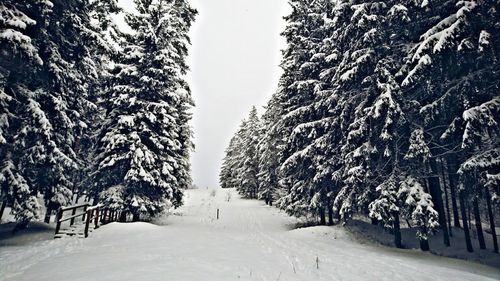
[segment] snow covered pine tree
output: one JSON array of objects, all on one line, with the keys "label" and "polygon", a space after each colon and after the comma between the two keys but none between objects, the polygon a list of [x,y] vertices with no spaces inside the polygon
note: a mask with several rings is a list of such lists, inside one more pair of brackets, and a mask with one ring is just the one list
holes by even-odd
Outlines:
[{"label": "snow covered pine tree", "polygon": [[187,124],[189,117],[187,110],[192,103],[189,90],[182,76],[187,69],[185,59],[188,41],[187,32],[196,12],[184,1],[166,1],[136,0],[136,13],[128,13],[125,20],[133,32],[124,35],[123,49],[114,69],[111,86],[103,102],[106,113],[99,135],[97,146],[97,163],[93,177],[95,181],[96,190],[100,192],[100,201],[111,208],[122,210],[122,221],[126,220],[127,213],[132,214],[135,221],[157,215],[172,206],[178,207],[182,204],[182,189],[189,185],[189,151],[192,147],[189,128]]},{"label": "snow covered pine tree", "polygon": [[8,203],[21,227],[37,216],[38,205],[37,196],[42,194],[47,211],[45,217],[46,223],[50,218],[50,214],[61,205],[69,204],[76,186],[73,177],[81,164],[82,155],[78,153],[78,141],[85,133],[89,127],[86,111],[94,106],[89,99],[89,85],[95,83],[98,66],[94,59],[97,47],[102,45],[99,37],[100,28],[93,24],[91,17],[95,7],[91,2],[76,0],[59,2],[41,1],[7,1],[1,2],[0,34],[1,56],[0,61],[1,83],[2,141],[0,146],[2,159],[2,201]]}]

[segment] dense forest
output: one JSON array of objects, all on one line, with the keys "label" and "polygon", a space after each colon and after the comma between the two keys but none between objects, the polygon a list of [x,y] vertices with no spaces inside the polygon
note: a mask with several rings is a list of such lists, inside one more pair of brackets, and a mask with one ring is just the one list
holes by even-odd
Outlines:
[{"label": "dense forest", "polygon": [[[190,108],[194,105],[184,75],[188,69],[186,59],[189,42],[188,31],[197,12],[184,0],[134,0],[135,12],[122,11],[114,0],[1,0],[0,5],[0,189],[1,214],[9,206],[20,227],[26,226],[29,221],[41,218],[41,211],[46,209],[45,222],[49,222],[51,214],[61,206],[70,205],[81,197],[133,216],[137,220],[153,216],[172,206],[180,206],[184,189],[191,184],[189,156],[192,149],[191,130],[188,123],[191,118]],[[113,19],[121,14],[128,28],[120,28]]]},{"label": "dense forest", "polygon": [[470,228],[474,225],[480,247],[485,248],[483,225],[488,225],[494,244],[494,251],[499,253],[495,224],[500,214],[500,65],[500,41],[499,2],[494,0],[477,1],[421,0],[413,1],[329,0],[290,0],[292,11],[286,18],[287,25],[282,34],[288,44],[282,53],[282,74],[276,91],[269,101],[262,116],[253,108],[229,143],[220,173],[220,183],[223,188],[236,188],[245,197],[262,199],[294,216],[314,219],[320,224],[348,223],[354,216],[371,217],[371,222],[390,229],[394,236],[395,246],[402,247],[401,236],[402,221],[416,228],[421,250],[429,250],[428,236],[439,231],[445,245],[449,246],[452,227],[461,227],[464,233],[467,251],[472,252]]}]

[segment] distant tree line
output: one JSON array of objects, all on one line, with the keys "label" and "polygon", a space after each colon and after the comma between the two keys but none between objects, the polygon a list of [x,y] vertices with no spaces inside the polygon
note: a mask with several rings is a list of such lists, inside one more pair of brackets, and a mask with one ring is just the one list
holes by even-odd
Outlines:
[{"label": "distant tree line", "polygon": [[283,71],[277,90],[269,101],[260,120],[255,107],[229,143],[220,173],[220,183],[223,188],[235,188],[246,197],[263,199],[298,217],[317,217],[320,224],[347,222],[354,214],[370,216],[373,223],[392,229],[396,247],[403,247],[400,228],[402,219],[418,229],[417,235],[422,250],[429,250],[428,236],[438,230],[443,234],[443,244],[449,246],[453,226],[463,228],[467,250],[473,252],[470,230],[472,213],[480,248],[486,248],[482,220],[488,223],[494,244],[494,251],[499,252],[494,219],[498,216],[500,201],[500,88],[500,48],[499,1],[481,1],[365,1],[291,0],[292,13],[286,17],[287,25],[282,34],[288,42],[281,63]]},{"label": "distant tree line", "polygon": [[[4,0],[0,4],[0,189],[1,217],[6,206],[10,207],[20,227],[40,217],[41,204],[46,206],[45,222],[59,206],[72,204],[76,198],[83,196],[126,214],[132,214],[136,220],[143,216],[153,216],[171,206],[179,206],[182,202],[182,190],[191,185],[189,159],[189,154],[192,147],[189,110],[193,105],[189,88],[183,77],[188,68],[185,61],[189,39],[187,34],[196,13],[185,0],[134,0],[135,13],[122,12],[114,0]],[[121,12],[131,30],[120,30],[113,19]]]}]

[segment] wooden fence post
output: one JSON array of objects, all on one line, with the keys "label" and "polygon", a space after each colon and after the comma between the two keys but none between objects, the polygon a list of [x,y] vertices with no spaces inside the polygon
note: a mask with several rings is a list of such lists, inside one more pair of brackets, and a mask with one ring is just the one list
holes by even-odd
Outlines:
[{"label": "wooden fence post", "polygon": [[108,211],[108,209],[105,209],[103,213],[102,222],[102,224],[108,223],[106,222],[106,218]]},{"label": "wooden fence post", "polygon": [[99,218],[100,218],[99,214],[100,216],[99,211],[99,207],[98,207],[95,209],[96,213],[94,222],[95,228],[95,229],[99,228]]},{"label": "wooden fence post", "polygon": [[86,215],[85,214],[87,214],[87,205],[85,205],[83,210],[84,214],[83,216],[82,217],[82,221],[85,221]]},{"label": "wooden fence post", "polygon": [[[75,217],[71,218],[70,222],[70,226],[72,226],[74,223],[74,218]],[[76,213],[77,208],[74,208],[72,212],[72,215],[73,217]]]},{"label": "wooden fence post", "polygon": [[56,216],[56,223],[57,221],[55,233],[57,235],[59,232],[61,224],[60,220],[61,220],[63,213],[62,208],[59,208],[59,209]]},{"label": "wooden fence post", "polygon": [[89,210],[91,211],[85,211],[86,213],[86,222],[85,224],[84,235],[86,239],[88,237],[89,223],[90,225],[91,212],[93,211]]}]

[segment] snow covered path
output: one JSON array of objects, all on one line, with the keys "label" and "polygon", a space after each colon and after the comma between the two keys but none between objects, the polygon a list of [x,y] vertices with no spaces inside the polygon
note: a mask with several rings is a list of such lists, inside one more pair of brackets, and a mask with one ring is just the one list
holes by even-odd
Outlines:
[{"label": "snow covered path", "polygon": [[[231,201],[225,201],[229,191],[219,190],[216,196],[211,196],[209,190],[189,190],[186,195],[186,205],[169,218],[160,226],[145,223],[109,224],[96,231],[87,239],[77,239],[71,238],[38,242],[28,246],[0,247],[0,280],[166,280],[170,281],[183,280],[189,281],[206,280],[280,280],[284,281],[301,280],[307,281],[322,280],[500,280],[500,270],[458,260],[443,258],[424,253],[405,251],[360,244],[352,239],[341,227],[315,227],[292,230],[296,221],[258,201],[241,199],[231,190]],[[216,219],[216,208],[220,208],[220,220]]]}]

